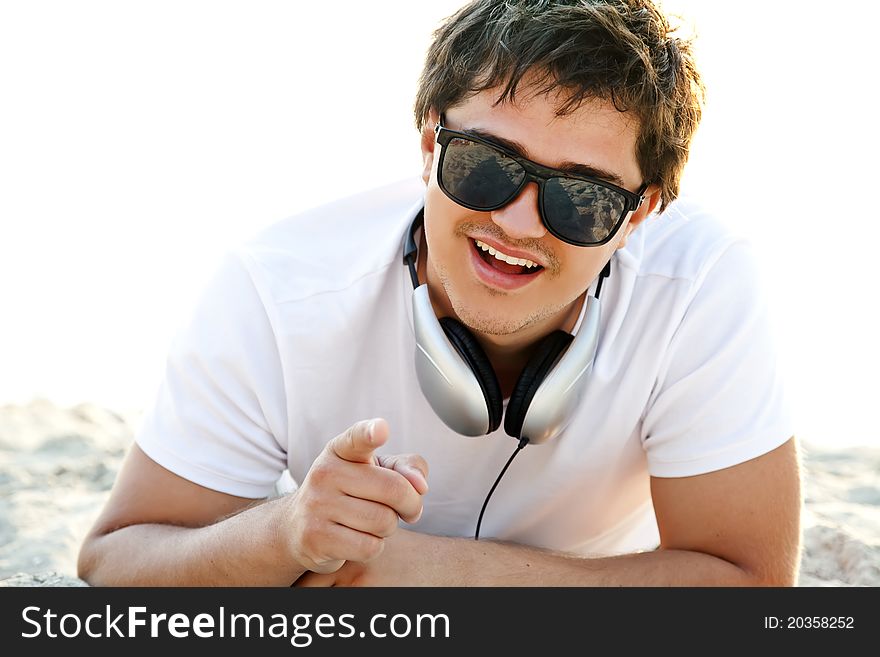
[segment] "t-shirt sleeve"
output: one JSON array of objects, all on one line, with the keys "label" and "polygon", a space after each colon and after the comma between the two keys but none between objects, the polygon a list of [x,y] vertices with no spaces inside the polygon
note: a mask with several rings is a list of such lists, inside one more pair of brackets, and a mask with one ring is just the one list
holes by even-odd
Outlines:
[{"label": "t-shirt sleeve", "polygon": [[285,449],[287,430],[286,404],[281,362],[269,312],[254,284],[246,254],[229,252],[224,258],[202,293],[189,320],[172,341],[163,378],[152,409],[148,411],[136,436],[136,442],[149,457],[175,474],[207,488],[246,498],[268,497],[286,465]]},{"label": "t-shirt sleeve", "polygon": [[651,476],[678,477],[706,473],[741,463],[775,449],[793,436],[793,428],[774,342],[768,307],[759,282],[758,268],[749,244],[743,240],[728,245],[702,275],[697,277],[684,315],[671,340],[643,419],[642,437]]}]

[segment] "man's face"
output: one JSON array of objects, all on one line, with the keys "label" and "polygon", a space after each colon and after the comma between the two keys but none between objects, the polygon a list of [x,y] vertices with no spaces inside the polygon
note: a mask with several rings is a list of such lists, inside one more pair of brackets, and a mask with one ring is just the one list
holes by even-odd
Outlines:
[{"label": "man's face", "polygon": [[[483,212],[463,208],[444,194],[437,184],[437,169],[441,147],[432,138],[437,116],[432,116],[423,136],[424,176],[426,182],[425,227],[428,255],[426,271],[434,305],[445,315],[454,315],[471,329],[490,335],[508,335],[556,321],[589,286],[613,253],[653,204],[646,203],[608,244],[598,247],[577,247],[561,241],[547,231],[539,216],[537,183],[528,183],[517,198],[499,210]],[[489,89],[444,112],[445,127],[461,131],[473,130],[490,139],[494,136],[522,145],[526,157],[547,167],[560,168],[566,163],[585,164],[617,175],[625,188],[635,192],[643,182],[635,154],[638,123],[606,101],[589,101],[569,115],[557,116],[558,98],[522,93],[516,104],[506,103],[493,106],[499,92]],[[475,239],[509,256],[524,258],[544,266],[537,274],[519,276],[476,244]]]}]

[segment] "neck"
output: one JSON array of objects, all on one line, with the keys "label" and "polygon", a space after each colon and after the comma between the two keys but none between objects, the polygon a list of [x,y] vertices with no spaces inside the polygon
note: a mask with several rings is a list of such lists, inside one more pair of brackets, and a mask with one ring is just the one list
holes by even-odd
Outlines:
[{"label": "neck", "polygon": [[505,398],[509,396],[523,369],[534,353],[536,348],[543,338],[557,330],[572,332],[576,324],[585,299],[586,294],[583,294],[561,311],[552,317],[511,334],[501,335],[491,335],[476,331],[472,331],[483,348],[495,371]]}]

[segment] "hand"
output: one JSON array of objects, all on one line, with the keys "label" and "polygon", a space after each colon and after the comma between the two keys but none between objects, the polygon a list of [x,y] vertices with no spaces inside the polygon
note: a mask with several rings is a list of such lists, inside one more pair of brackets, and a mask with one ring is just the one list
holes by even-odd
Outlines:
[{"label": "hand", "polygon": [[440,564],[439,555],[442,538],[401,529],[392,536],[386,539],[384,549],[379,557],[367,563],[348,561],[340,568],[334,572],[322,574],[313,572],[306,572],[294,583],[295,587],[328,587],[335,586],[356,587],[379,586],[438,586],[455,584],[444,579],[452,574]]},{"label": "hand", "polygon": [[381,554],[387,538],[398,529],[398,517],[409,523],[417,522],[422,512],[422,496],[427,490],[427,463],[418,455],[376,456],[373,452],[387,441],[389,432],[387,423],[382,419],[357,423],[329,442],[313,464],[297,492],[287,498],[289,524],[293,529],[289,536],[289,550],[294,560],[307,570],[326,574],[338,570],[347,560],[367,563]]}]

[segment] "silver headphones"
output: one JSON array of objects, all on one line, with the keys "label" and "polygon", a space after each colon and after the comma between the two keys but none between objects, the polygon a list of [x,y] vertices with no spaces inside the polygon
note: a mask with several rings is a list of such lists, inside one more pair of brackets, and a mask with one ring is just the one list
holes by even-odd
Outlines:
[{"label": "silver headphones", "polygon": [[415,361],[418,380],[423,394],[435,412],[450,429],[467,436],[485,435],[494,432],[500,425],[503,414],[505,433],[519,440],[534,444],[547,442],[563,431],[580,401],[588,380],[597,348],[600,312],[599,295],[603,279],[610,275],[610,261],[602,269],[594,296],[587,295],[583,321],[576,336],[561,330],[554,331],[541,341],[517,380],[504,415],[502,392],[491,363],[476,338],[463,324],[450,317],[436,318],[426,284],[419,284],[415,262],[417,257],[416,232],[423,224],[424,214],[422,209],[414,219],[405,237],[403,261],[409,268],[413,284],[413,312],[416,346]]}]

